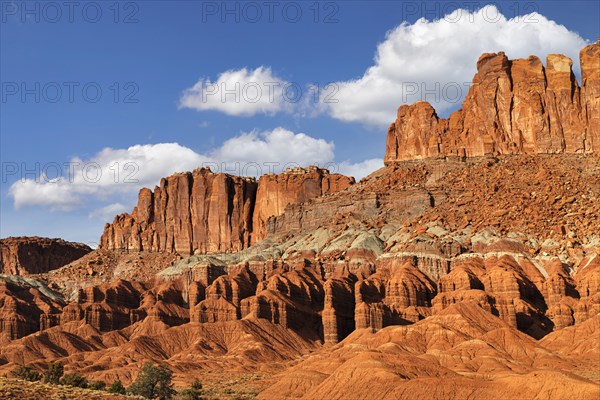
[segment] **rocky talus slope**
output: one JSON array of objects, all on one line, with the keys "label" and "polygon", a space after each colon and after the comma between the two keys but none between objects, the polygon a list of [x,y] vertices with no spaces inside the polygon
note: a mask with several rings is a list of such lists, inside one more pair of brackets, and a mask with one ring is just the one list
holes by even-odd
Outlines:
[{"label": "rocky talus slope", "polygon": [[59,239],[54,239],[35,237],[11,237],[0,239],[0,273],[16,275],[23,275],[44,273],[63,266],[83,256],[93,250],[85,244],[69,242]]},{"label": "rocky talus slope", "polygon": [[[166,178],[154,192],[142,190],[134,213],[118,216],[102,235],[102,247],[59,269],[27,277],[0,274],[0,374],[24,363],[41,369],[49,361],[59,361],[93,379],[132,381],[142,362],[149,359],[169,363],[179,386],[199,377],[216,391],[215,398],[310,399],[497,399],[598,399],[600,393],[600,159],[587,138],[597,137],[599,126],[593,123],[599,93],[593,90],[594,70],[587,68],[578,96],[584,129],[583,149],[563,138],[574,133],[571,103],[555,102],[564,128],[561,141],[540,141],[505,153],[500,141],[481,153],[464,151],[461,157],[432,157],[413,148],[410,161],[396,157],[360,182],[313,168],[264,177],[257,181],[199,170]],[[520,62],[502,61],[502,55],[484,55],[482,59],[510,69],[512,107],[542,99],[544,113],[549,113],[547,93],[521,88],[516,77]],[[495,91],[481,91],[467,110],[485,126],[490,97],[500,98]],[[596,53],[597,44],[582,50],[583,64]],[[565,146],[561,151],[531,151],[558,142]],[[563,71],[569,60],[553,55],[554,68]],[[469,132],[469,143],[481,143],[482,130]],[[508,138],[507,131],[486,129],[491,137]],[[549,89],[551,71],[548,65],[542,72]],[[477,80],[488,76],[482,63]],[[523,133],[525,121],[514,122]]]}]

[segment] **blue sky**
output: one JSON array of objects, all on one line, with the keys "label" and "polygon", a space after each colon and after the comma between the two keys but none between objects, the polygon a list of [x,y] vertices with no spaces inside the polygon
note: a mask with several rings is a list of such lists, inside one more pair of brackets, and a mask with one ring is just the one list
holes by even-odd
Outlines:
[{"label": "blue sky", "polygon": [[[58,237],[95,244],[104,225],[117,212],[130,211],[140,186],[155,186],[160,177],[204,163],[280,163],[316,163],[360,177],[379,167],[385,148],[385,132],[401,102],[413,102],[426,95],[424,87],[438,94],[429,99],[443,116],[457,108],[474,71],[475,62],[480,52],[505,50],[510,58],[564,51],[573,58],[577,75],[579,48],[599,37],[599,2],[593,1],[497,2],[482,15],[483,2],[279,2],[269,17],[269,3],[180,1],[82,2],[70,12],[63,2],[0,2],[0,69],[2,88],[0,123],[0,157],[3,165],[0,198],[0,236],[31,235]],[[278,87],[301,88],[303,96],[297,103],[286,101],[282,93],[273,88],[274,101],[266,101],[265,82],[279,83]],[[230,97],[204,93],[237,82],[249,90],[237,104]],[[263,91],[258,102],[245,101],[254,88],[248,84],[258,84]],[[309,90],[312,83],[320,85],[321,100],[316,103]],[[452,96],[441,89],[463,87]],[[96,181],[88,176],[99,170],[104,175]],[[92,166],[83,181],[81,166]],[[337,103],[324,103],[326,94]]]}]

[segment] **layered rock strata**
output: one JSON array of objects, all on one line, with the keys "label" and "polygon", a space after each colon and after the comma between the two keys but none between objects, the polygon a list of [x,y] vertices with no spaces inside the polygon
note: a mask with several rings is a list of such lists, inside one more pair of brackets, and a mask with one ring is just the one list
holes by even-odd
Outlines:
[{"label": "layered rock strata", "polygon": [[172,280],[141,283],[120,280],[79,290],[74,301],[67,304],[62,298],[52,297],[52,292],[42,285],[0,277],[0,334],[5,342],[56,326],[65,326],[75,321],[82,321],[101,332],[120,330],[148,318],[172,326],[188,323],[217,323],[257,317],[293,330],[308,338],[332,344],[342,340],[356,329],[370,328],[375,331],[391,325],[407,325],[437,314],[456,303],[474,302],[486,311],[499,317],[509,325],[538,339],[555,330],[583,322],[600,313],[600,256],[596,255],[582,260],[575,274],[569,274],[559,259],[550,260],[542,266],[535,266],[529,258],[509,255],[506,250],[503,256],[487,253],[453,259],[450,272],[435,280],[420,268],[418,259],[407,260],[405,256],[377,259],[373,268],[352,272],[345,265],[338,265],[334,273],[327,273],[327,265],[316,260],[306,260],[302,263],[280,261],[274,270],[268,263],[232,266],[226,274],[212,277],[207,281],[195,280],[185,273]]},{"label": "layered rock strata", "polygon": [[100,242],[100,248],[136,251],[167,252],[188,254],[221,253],[239,251],[264,238],[267,232],[265,226],[269,217],[280,215],[288,205],[304,202],[317,197],[346,189],[355,180],[338,174],[329,174],[327,170],[311,167],[307,169],[293,169],[278,175],[264,175],[257,183],[254,179],[239,177],[221,173],[215,174],[205,168],[186,173],[176,174],[161,180],[160,186],[155,187],[154,191],[145,188],[140,191],[137,205],[131,214],[123,214],[116,216],[112,224],[106,224]]},{"label": "layered rock strata", "polygon": [[81,243],[68,242],[61,239],[55,239],[36,237],[11,237],[0,239],[0,273],[16,275],[23,275],[44,273],[61,267],[69,263],[82,257],[93,250],[90,247]]},{"label": "layered rock strata", "polygon": [[326,170],[315,168],[303,169],[297,168],[282,174],[270,174],[262,176],[259,181],[253,217],[253,225],[252,242],[255,243],[263,239],[267,234],[266,222],[271,216],[278,216],[282,214],[288,205],[300,204],[312,199],[344,190],[354,183],[354,179],[338,174],[329,174]]},{"label": "layered rock strata", "polygon": [[399,161],[433,158],[456,157],[472,157],[488,155],[509,154],[600,153],[600,43],[595,43],[581,50],[580,55],[582,82],[580,87],[572,70],[572,60],[562,55],[552,54],[547,56],[545,68],[538,57],[532,56],[526,59],[509,60],[503,52],[482,54],[477,63],[477,71],[461,109],[451,114],[448,119],[439,118],[431,105],[425,101],[409,105],[402,105],[398,110],[396,121],[391,124],[388,131],[385,159],[386,164]]}]

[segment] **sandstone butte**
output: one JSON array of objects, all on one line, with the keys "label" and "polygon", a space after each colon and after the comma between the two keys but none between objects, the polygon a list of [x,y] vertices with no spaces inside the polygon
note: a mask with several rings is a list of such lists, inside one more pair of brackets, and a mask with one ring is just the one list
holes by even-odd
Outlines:
[{"label": "sandstone butte", "polygon": [[166,177],[154,191],[142,189],[134,212],[120,215],[103,231],[101,247],[62,267],[27,276],[0,275],[0,374],[24,363],[39,369],[54,360],[95,380],[132,382],[145,359],[167,363],[173,369],[176,387],[186,386],[198,377],[214,398],[303,399],[595,399],[600,398],[600,159],[598,155],[599,45],[594,43],[581,51],[583,81],[580,89],[570,71],[571,61],[560,55],[549,56],[545,69],[536,58],[509,61],[501,54],[481,56],[475,82],[462,108],[445,122],[425,102],[401,107],[387,139],[386,166],[360,181],[314,168],[261,177],[259,181],[200,170]]},{"label": "sandstone butte", "polygon": [[137,205],[131,214],[123,214],[116,216],[112,224],[107,224],[100,241],[100,248],[113,249],[159,251],[175,252],[183,254],[197,254],[239,251],[266,237],[266,222],[268,218],[282,214],[287,205],[304,202],[317,197],[345,189],[355,181],[340,174],[331,174],[325,169],[311,167],[306,169],[298,168],[288,170],[281,174],[268,174],[261,177],[257,183],[254,178],[244,178],[221,173],[214,174],[207,168],[198,169],[192,172],[177,174],[164,179],[153,191],[145,188],[140,191]]},{"label": "sandstone butte", "polygon": [[386,147],[385,162],[453,156],[458,157],[472,157],[488,155],[515,154],[600,153],[600,51],[597,43],[580,50],[582,82],[581,88],[572,71],[572,60],[565,56],[557,54],[548,54],[545,68],[538,57],[532,56],[526,59],[509,60],[503,52],[483,54],[477,62],[477,71],[461,109],[451,114],[448,119],[439,118],[431,105],[425,101],[409,105],[402,105],[398,110],[396,121],[389,127]]},{"label": "sandstone butte", "polygon": [[18,275],[37,274],[46,272],[63,266],[89,253],[92,249],[86,245],[78,243],[67,242],[61,239],[53,239],[34,237],[11,237],[0,239],[0,272],[6,274]]}]

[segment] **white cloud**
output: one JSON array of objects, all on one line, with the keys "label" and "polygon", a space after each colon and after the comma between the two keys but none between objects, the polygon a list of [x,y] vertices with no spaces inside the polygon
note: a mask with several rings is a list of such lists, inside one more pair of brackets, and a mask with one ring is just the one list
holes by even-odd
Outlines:
[{"label": "white cloud", "polygon": [[105,148],[88,160],[73,158],[63,171],[62,176],[51,180],[46,178],[43,173],[36,179],[22,179],[13,183],[9,189],[9,194],[14,200],[14,205],[16,209],[26,206],[43,206],[53,210],[69,211],[82,206],[91,199],[101,200],[110,198],[115,195],[132,193],[144,186],[153,186],[163,177],[179,171],[186,171],[194,168],[209,159],[188,148],[175,143],[161,143],[149,145],[137,145],[124,149]]},{"label": "white cloud", "polygon": [[339,164],[338,172],[347,176],[353,176],[357,181],[368,175],[373,172],[383,167],[384,165],[383,159],[369,159],[364,161],[356,163],[345,161]]},{"label": "white cloud", "polygon": [[[476,62],[481,53],[504,51],[509,58],[523,58],[533,54],[545,61],[545,54],[562,53],[574,59],[574,70],[578,69],[578,51],[587,44],[579,35],[537,13],[507,19],[493,6],[487,6],[477,11],[457,10],[440,20],[430,21],[421,19],[412,24],[404,23],[387,33],[385,41],[378,45],[374,64],[358,79],[338,82],[339,91],[336,95],[337,103],[324,104],[330,115],[339,120],[360,122],[382,127],[388,126],[395,118],[396,109],[402,104],[423,100],[429,101],[439,111],[446,111],[460,104],[476,71]],[[436,93],[427,95],[427,90]]]},{"label": "white cloud", "polygon": [[[131,208],[133,197],[141,187],[154,187],[161,179],[176,172],[189,171],[202,166],[210,167],[215,172],[225,172],[238,175],[258,176],[268,172],[280,172],[287,167],[315,165],[336,170],[338,166],[331,166],[334,161],[334,143],[302,133],[296,133],[279,127],[271,131],[243,133],[226,141],[219,147],[202,154],[176,143],[165,143],[137,145],[124,149],[105,148],[89,159],[74,158],[70,161],[71,168],[65,168],[61,177],[50,180],[42,174],[36,179],[25,179],[14,182],[9,189],[9,195],[13,198],[16,209],[28,206],[39,206],[54,210],[68,211],[84,207],[92,202],[111,203],[97,208],[89,214],[89,218],[103,218]],[[360,175],[361,167],[343,163],[343,167]]]},{"label": "white cloud", "polygon": [[106,206],[94,209],[89,215],[89,219],[99,219],[105,222],[111,222],[115,216],[124,212],[130,211],[130,207],[127,206],[121,203],[113,203]]},{"label": "white cloud", "polygon": [[261,132],[254,131],[235,137],[224,142],[222,146],[210,153],[212,159],[229,162],[250,163],[252,162],[263,163],[267,162],[280,164],[276,170],[280,171],[282,166],[286,164],[309,165],[321,165],[334,161],[334,144],[323,139],[317,139],[302,133],[295,133],[280,127],[271,131]]},{"label": "white cloud", "polygon": [[[378,45],[373,65],[359,78],[335,83],[326,90],[320,89],[322,95],[317,104],[313,101],[314,89],[309,83],[305,88],[274,75],[270,67],[261,66],[253,70],[245,68],[223,72],[216,79],[202,78],[193,86],[184,91],[179,102],[180,107],[201,111],[213,110],[234,116],[273,115],[280,112],[286,112],[309,118],[325,111],[338,120],[365,123],[383,128],[393,121],[398,106],[420,100],[428,101],[441,113],[457,108],[464,98],[476,69],[475,64],[481,53],[504,51],[511,59],[538,55],[544,62],[545,54],[562,53],[574,59],[574,71],[578,74],[578,51],[587,44],[579,35],[537,13],[533,13],[508,19],[493,5],[489,5],[471,12],[460,8],[438,20],[429,21],[423,18],[413,24],[403,23],[387,33],[385,40]],[[302,94],[299,99],[291,100],[298,91]]]},{"label": "white cloud", "polygon": [[9,189],[9,195],[13,197],[15,209],[19,209],[24,206],[39,206],[46,207],[54,211],[56,210],[67,211],[74,209],[81,205],[82,201],[81,196],[77,193],[71,190],[69,186],[62,183],[64,179],[58,178],[59,179],[46,180],[44,176],[40,176],[37,180],[26,179],[14,183]]},{"label": "white cloud", "polygon": [[293,99],[293,87],[286,81],[274,75],[270,68],[261,66],[253,70],[245,68],[237,70],[229,70],[220,74],[216,81],[212,81],[208,78],[202,78],[192,87],[185,90],[182,95],[179,102],[179,107],[194,109],[200,111],[212,110],[219,111],[231,116],[252,116],[258,114],[265,114],[272,115],[280,111],[289,110],[293,103],[285,99],[289,98]]}]

